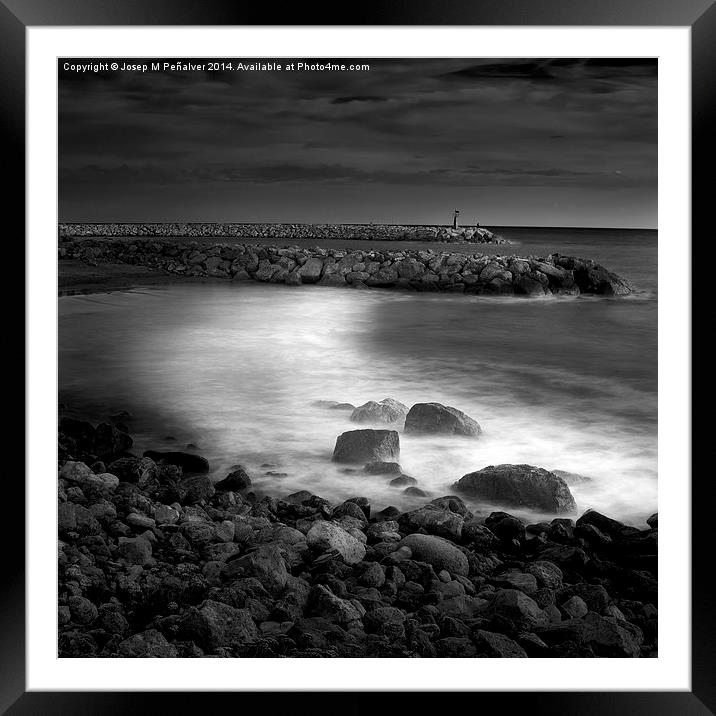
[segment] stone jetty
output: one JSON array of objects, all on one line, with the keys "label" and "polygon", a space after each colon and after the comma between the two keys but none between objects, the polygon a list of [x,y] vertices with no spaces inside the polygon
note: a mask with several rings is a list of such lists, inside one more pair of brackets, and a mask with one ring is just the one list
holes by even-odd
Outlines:
[{"label": "stone jetty", "polygon": [[282,240],[329,240],[338,239],[388,241],[405,241],[487,243],[499,244],[506,243],[504,239],[484,227],[453,227],[437,225],[353,224],[222,223],[64,223],[59,225],[59,235],[67,237],[125,237],[236,238],[250,239],[263,238]]},{"label": "stone jetty", "polygon": [[612,296],[628,295],[633,290],[626,280],[592,260],[555,254],[544,257],[448,252],[429,250],[360,250],[332,248],[222,243],[184,242],[176,239],[142,238],[79,238],[60,235],[59,258],[80,260],[88,264],[119,263],[138,265],[179,276],[210,277],[236,281],[256,281],[293,286],[312,284],[324,286],[363,288],[389,288],[471,294],[517,295],[527,296],[597,294]]}]

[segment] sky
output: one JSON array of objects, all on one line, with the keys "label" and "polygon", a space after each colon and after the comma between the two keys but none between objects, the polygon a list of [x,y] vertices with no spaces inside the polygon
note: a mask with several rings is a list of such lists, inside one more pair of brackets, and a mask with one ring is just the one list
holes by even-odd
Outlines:
[{"label": "sky", "polygon": [[[458,208],[461,223],[488,226],[561,226],[657,228],[657,64],[655,59],[462,59],[332,60],[341,63],[370,63],[370,71],[123,71],[75,72],[63,69],[65,60],[59,60],[59,217],[61,222],[239,222],[448,224]],[[246,65],[256,60],[223,60]],[[272,60],[285,66],[292,60]]]}]

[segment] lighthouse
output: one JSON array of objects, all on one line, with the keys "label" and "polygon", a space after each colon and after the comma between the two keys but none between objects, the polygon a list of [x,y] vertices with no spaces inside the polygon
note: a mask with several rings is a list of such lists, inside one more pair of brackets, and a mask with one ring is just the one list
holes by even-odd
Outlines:
[{"label": "lighthouse", "polygon": [[459,213],[460,213],[458,209],[454,209],[453,220],[453,229],[457,229],[458,227],[458,221]]}]

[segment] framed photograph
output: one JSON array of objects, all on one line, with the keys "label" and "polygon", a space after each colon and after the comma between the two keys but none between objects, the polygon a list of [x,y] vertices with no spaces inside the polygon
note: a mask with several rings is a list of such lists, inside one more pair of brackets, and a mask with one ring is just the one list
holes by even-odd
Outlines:
[{"label": "framed photograph", "polygon": [[716,15],[711,2],[541,5],[362,8],[351,26],[309,14],[247,12],[220,2],[116,7],[1,0],[0,35],[8,176],[27,178],[8,183],[8,205],[24,230],[26,278],[26,481],[10,504],[25,505],[26,559],[16,542],[3,596],[0,706],[9,714],[148,711],[173,692],[259,692],[301,709],[300,692],[350,691],[367,709],[373,692],[473,692],[543,713],[629,711],[711,713],[716,703],[705,528],[708,487],[691,478],[691,228],[704,212],[713,92]]}]

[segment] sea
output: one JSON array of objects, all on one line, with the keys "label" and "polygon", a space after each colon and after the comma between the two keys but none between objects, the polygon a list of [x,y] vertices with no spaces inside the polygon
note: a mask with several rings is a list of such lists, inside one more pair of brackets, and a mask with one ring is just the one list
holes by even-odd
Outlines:
[{"label": "sea", "polygon": [[[303,286],[298,288],[249,282],[176,283],[166,287],[59,297],[58,302],[59,342],[59,400],[65,412],[100,422],[119,409],[132,413],[126,423],[135,441],[133,450],[193,450],[209,459],[212,479],[223,479],[236,463],[247,467],[257,493],[281,497],[304,488],[335,503],[354,496],[367,496],[375,510],[391,505],[407,510],[427,502],[388,485],[389,479],[330,461],[337,435],[360,426],[350,421],[350,413],[315,405],[328,400],[357,404],[392,397],[407,405],[435,401],[460,409],[481,423],[480,438],[400,435],[402,470],[432,497],[455,494],[454,483],[464,474],[502,463],[525,464],[571,472],[582,477],[571,487],[580,513],[589,508],[645,529],[645,519],[657,509],[657,232],[643,230],[500,227],[494,230],[512,244],[483,246],[460,244],[332,240],[322,245],[362,249],[423,249],[542,256],[554,253],[591,258],[626,278],[636,290],[629,297],[498,297]],[[530,521],[553,518],[527,509],[506,510]],[[476,515],[504,507],[466,500]],[[315,246],[317,241],[289,241],[287,245]]]}]

